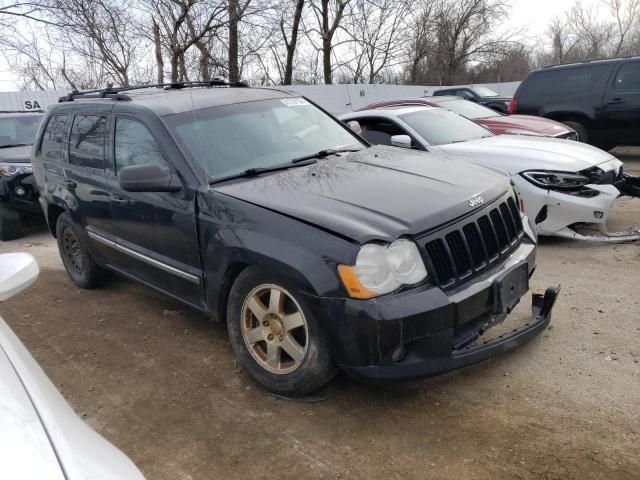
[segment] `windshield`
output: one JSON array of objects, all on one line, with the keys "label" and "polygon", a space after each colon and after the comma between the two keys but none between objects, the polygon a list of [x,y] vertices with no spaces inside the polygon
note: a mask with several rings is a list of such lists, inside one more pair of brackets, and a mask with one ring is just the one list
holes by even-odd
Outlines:
[{"label": "windshield", "polygon": [[42,115],[24,114],[17,114],[9,117],[0,116],[0,148],[9,146],[20,145],[32,145],[40,123]]},{"label": "windshield", "polygon": [[164,118],[178,140],[204,169],[211,180],[234,175],[248,170],[273,167],[323,150],[358,149],[364,148],[363,144],[338,122],[302,98],[287,98],[256,101],[208,108],[168,116]]},{"label": "windshield", "polygon": [[399,116],[404,121],[431,145],[442,145],[461,142],[493,136],[488,130],[457,114],[439,107],[438,109],[424,110],[406,114]]},{"label": "windshield", "polygon": [[487,107],[485,107],[476,103],[465,100],[449,100],[447,101],[437,102],[438,105],[452,111],[469,119],[478,119],[491,118],[501,116],[499,113]]},{"label": "windshield", "polygon": [[473,87],[472,90],[482,97],[496,97],[500,95],[496,92],[488,88],[484,87]]}]

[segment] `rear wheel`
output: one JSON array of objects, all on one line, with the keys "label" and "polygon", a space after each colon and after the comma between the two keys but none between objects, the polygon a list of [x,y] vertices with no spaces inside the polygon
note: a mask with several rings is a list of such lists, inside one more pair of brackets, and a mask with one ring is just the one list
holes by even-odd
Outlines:
[{"label": "rear wheel", "polygon": [[253,377],[268,390],[289,395],[302,395],[315,391],[330,381],[338,370],[331,359],[326,340],[314,316],[297,288],[287,282],[254,268],[249,268],[240,274],[232,287],[229,297],[227,321],[230,339],[238,360]]},{"label": "rear wheel", "polygon": [[578,135],[578,140],[583,143],[589,143],[589,133],[587,127],[583,124],[579,122],[569,121],[563,121],[562,123],[576,131]]},{"label": "rear wheel", "polygon": [[58,217],[56,229],[56,233],[59,252],[66,270],[69,275],[76,286],[86,289],[94,288],[103,284],[110,276],[110,272],[96,264],[89,252],[81,236],[79,227],[75,225],[68,213],[65,212]]},{"label": "rear wheel", "polygon": [[22,226],[20,213],[8,207],[0,205],[0,240],[3,241],[13,240],[22,237]]}]

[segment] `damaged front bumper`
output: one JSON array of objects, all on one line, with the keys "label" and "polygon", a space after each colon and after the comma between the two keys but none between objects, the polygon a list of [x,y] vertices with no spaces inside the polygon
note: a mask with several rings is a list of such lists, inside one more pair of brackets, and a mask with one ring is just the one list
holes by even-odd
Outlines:
[{"label": "damaged front bumper", "polygon": [[518,175],[512,177],[518,195],[523,199],[526,214],[535,224],[538,235],[555,236],[579,240],[605,242],[620,242],[640,240],[640,229],[633,226],[618,232],[609,232],[607,228],[608,217],[615,201],[622,195],[640,197],[640,178],[624,174],[619,180],[612,184],[588,184],[579,191],[574,192],[547,190],[537,187]]},{"label": "damaged front bumper", "polygon": [[483,361],[527,342],[544,330],[549,323],[559,288],[551,288],[543,295],[533,295],[532,316],[522,327],[482,344],[482,335],[491,328],[503,322],[518,302],[525,297],[535,260],[535,246],[524,242],[501,266],[457,289],[446,290],[430,285],[370,300],[309,297],[309,303],[322,326],[331,347],[334,359],[344,371],[358,380],[373,382],[428,377]]}]

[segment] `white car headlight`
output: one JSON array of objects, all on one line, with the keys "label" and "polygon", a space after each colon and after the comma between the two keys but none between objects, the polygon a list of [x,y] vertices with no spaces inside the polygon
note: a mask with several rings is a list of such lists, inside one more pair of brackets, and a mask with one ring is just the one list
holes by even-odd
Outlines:
[{"label": "white car headlight", "polygon": [[406,239],[401,239],[387,245],[370,243],[361,247],[354,266],[339,265],[339,272],[343,282],[352,297],[357,298],[368,298],[389,293],[404,285],[411,285],[416,284],[424,280],[428,274],[417,247],[415,243]]},{"label": "white car headlight", "polygon": [[590,179],[583,175],[567,172],[541,171],[527,171],[520,174],[530,182],[539,187],[552,190],[578,190],[582,187],[590,183]]}]

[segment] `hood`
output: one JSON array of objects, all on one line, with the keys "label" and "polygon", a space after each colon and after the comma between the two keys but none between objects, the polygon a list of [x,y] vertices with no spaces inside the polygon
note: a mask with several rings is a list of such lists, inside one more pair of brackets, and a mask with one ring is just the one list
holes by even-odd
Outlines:
[{"label": "hood", "polygon": [[433,228],[472,211],[469,200],[480,195],[486,202],[503,194],[510,188],[508,178],[504,175],[445,156],[385,146],[374,146],[361,151],[318,161],[314,164],[267,175],[262,177],[212,187],[212,190],[261,206],[318,226],[361,243],[374,239],[391,241],[403,235],[416,234]]},{"label": "hood", "polygon": [[30,144],[29,146],[25,146],[5,148],[0,148],[0,163],[28,163],[31,161],[30,156],[32,147]]},{"label": "hood", "polygon": [[453,144],[438,146],[443,151],[452,155],[470,157],[469,160],[508,171],[511,175],[532,169],[576,172],[616,159],[612,155],[597,148],[583,143],[545,137],[506,135],[497,135],[492,137]]},{"label": "hood", "polygon": [[505,133],[510,130],[515,131],[528,132],[534,134],[543,135],[556,136],[570,132],[570,128],[563,124],[546,118],[523,115],[511,115],[507,116],[502,116],[473,120],[498,134]]},{"label": "hood", "polygon": [[28,394],[25,390],[22,382],[4,351],[0,345],[0,432],[0,478],[13,478],[19,471],[19,477],[24,478],[64,480],[60,466],[45,430]]}]

